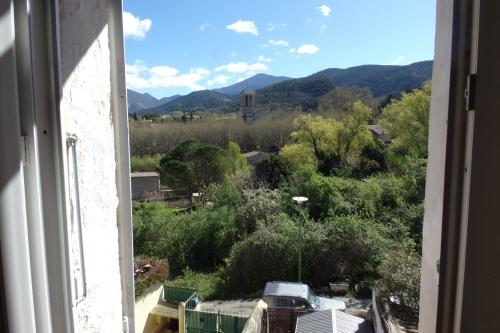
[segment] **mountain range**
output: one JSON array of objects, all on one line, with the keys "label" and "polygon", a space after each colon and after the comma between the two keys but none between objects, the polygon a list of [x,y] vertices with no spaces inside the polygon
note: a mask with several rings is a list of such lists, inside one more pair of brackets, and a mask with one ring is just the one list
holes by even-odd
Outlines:
[{"label": "mountain range", "polygon": [[424,82],[431,79],[433,61],[423,61],[404,66],[390,65],[364,65],[344,69],[334,68],[326,69],[303,78],[293,78],[263,74],[259,74],[235,84],[218,89],[197,91],[183,96],[178,95],[157,99],[149,94],[128,90],[129,113],[144,113],[160,114],[180,110],[211,110],[217,112],[229,112],[238,110],[239,100],[239,94],[244,88],[249,87],[256,91],[258,105],[275,104],[286,105],[290,107],[301,105],[304,110],[315,109],[319,98],[337,86],[355,86],[370,89],[374,97],[382,99],[389,96],[398,96],[401,92],[410,90],[419,86]]}]

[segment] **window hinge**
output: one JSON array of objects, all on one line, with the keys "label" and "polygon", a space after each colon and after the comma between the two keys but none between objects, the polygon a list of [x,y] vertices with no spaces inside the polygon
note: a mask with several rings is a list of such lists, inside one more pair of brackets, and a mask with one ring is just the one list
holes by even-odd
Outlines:
[{"label": "window hinge", "polygon": [[471,111],[475,110],[476,104],[475,106],[476,100],[476,74],[469,74],[467,78],[467,85],[465,91],[465,107],[466,111]]},{"label": "window hinge", "polygon": [[22,162],[24,166],[28,166],[30,164],[29,145],[29,137],[27,136],[21,136],[22,142]]},{"label": "window hinge", "polygon": [[124,333],[129,333],[129,318],[127,316],[123,316],[123,322],[122,320],[123,325],[122,329]]}]

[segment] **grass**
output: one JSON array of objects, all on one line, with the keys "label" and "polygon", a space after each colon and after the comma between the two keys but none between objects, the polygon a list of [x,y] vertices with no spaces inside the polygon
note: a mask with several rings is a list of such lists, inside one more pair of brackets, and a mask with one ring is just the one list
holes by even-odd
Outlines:
[{"label": "grass", "polygon": [[231,292],[231,293],[226,292],[224,285],[224,281],[221,276],[221,272],[209,273],[203,273],[191,271],[190,269],[184,269],[183,274],[172,280],[165,282],[169,286],[195,289],[200,297],[202,299],[206,301],[217,300],[240,299],[251,299],[260,298],[262,294],[262,290],[255,293],[248,294]]}]

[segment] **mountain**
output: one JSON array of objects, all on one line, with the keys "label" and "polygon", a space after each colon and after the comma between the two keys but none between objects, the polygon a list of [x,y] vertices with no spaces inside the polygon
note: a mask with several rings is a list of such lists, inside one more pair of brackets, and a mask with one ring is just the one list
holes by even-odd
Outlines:
[{"label": "mountain", "polygon": [[216,91],[226,95],[235,95],[240,93],[244,88],[249,87],[254,90],[258,90],[290,79],[292,78],[281,76],[274,76],[266,74],[261,73],[253,76],[247,79],[235,84],[215,90]]},{"label": "mountain", "polygon": [[315,109],[317,106],[318,98],[324,95],[335,87],[331,80],[324,76],[312,76],[304,78],[288,80],[268,87],[257,91],[257,103],[262,104],[275,103],[292,105],[290,106],[301,105],[304,110]]},{"label": "mountain", "polygon": [[228,96],[224,95],[219,92],[211,90],[194,91],[187,95],[178,97],[171,101],[142,111],[142,113],[153,113],[157,114],[181,110],[189,110],[204,109],[221,108],[230,104],[231,104],[231,100]]},{"label": "mountain", "polygon": [[342,69],[334,68],[321,71],[312,75],[312,77],[327,77],[337,86],[351,86],[366,87],[370,88],[375,98],[390,95],[394,96],[398,95],[403,91],[407,91],[419,86],[424,82],[431,79],[433,62],[431,61],[423,61],[404,66],[386,65],[366,65]]},{"label": "mountain", "polygon": [[164,97],[160,99],[157,105],[159,105],[167,103],[176,99],[182,96],[179,94],[177,94],[169,97]]},{"label": "mountain", "polygon": [[[247,86],[257,91],[257,100],[258,106],[284,106],[290,108],[300,104],[304,110],[313,110],[317,107],[319,98],[337,86],[353,86],[370,88],[375,98],[380,98],[388,96],[398,96],[401,92],[410,90],[420,86],[424,82],[431,79],[433,61],[424,61],[405,66],[387,65],[363,65],[345,69],[333,68],[323,70],[304,78],[292,79],[285,77],[279,77],[263,74],[258,74],[237,84],[215,90],[209,90],[197,91],[184,96],[173,96],[169,99],[161,99],[158,103],[138,111],[142,113],[155,113],[159,114],[179,110],[211,110],[217,112],[230,112],[238,110],[238,94]],[[137,94],[141,96],[155,98],[147,94]]]},{"label": "mountain", "polygon": [[162,104],[169,102],[179,97],[181,95],[176,95],[169,97],[165,97],[159,100],[153,96],[147,93],[140,93],[130,89],[127,89],[128,110],[129,114],[137,113],[143,110],[155,107]]}]

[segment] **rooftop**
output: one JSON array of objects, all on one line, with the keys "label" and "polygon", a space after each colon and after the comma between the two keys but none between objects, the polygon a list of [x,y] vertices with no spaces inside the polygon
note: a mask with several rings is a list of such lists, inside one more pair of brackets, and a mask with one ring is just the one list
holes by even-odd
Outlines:
[{"label": "rooftop", "polygon": [[157,172],[132,172],[131,174],[131,178],[141,178],[156,177],[160,177],[160,174]]},{"label": "rooftop", "polygon": [[254,95],[256,94],[250,87],[246,87],[246,88],[242,90],[240,94],[250,94]]},{"label": "rooftop", "polygon": [[326,310],[322,311],[314,312],[302,315],[297,318],[297,321],[295,333],[372,333],[373,329],[371,323],[361,318],[336,310]]}]

